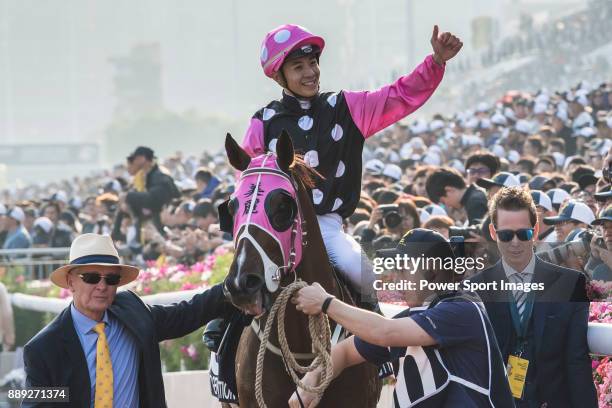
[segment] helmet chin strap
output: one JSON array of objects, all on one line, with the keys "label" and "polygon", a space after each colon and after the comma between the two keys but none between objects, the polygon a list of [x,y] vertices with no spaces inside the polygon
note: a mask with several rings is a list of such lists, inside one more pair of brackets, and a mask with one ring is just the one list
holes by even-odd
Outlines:
[{"label": "helmet chin strap", "polygon": [[281,69],[279,72],[282,82],[282,84],[281,84],[283,88],[289,95],[294,97],[298,99],[298,100],[302,100],[310,102],[316,95],[311,97],[307,97],[300,94],[290,89],[287,81]]}]

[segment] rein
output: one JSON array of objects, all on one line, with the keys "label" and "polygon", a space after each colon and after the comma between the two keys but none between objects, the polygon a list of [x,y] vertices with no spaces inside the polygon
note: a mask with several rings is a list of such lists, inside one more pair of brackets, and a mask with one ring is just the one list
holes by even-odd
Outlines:
[{"label": "rein", "polygon": [[[257,356],[255,387],[255,394],[257,402],[260,408],[267,408],[263,395],[263,383],[264,361],[266,349],[269,345],[268,341],[274,320],[277,321],[278,338],[280,346],[281,355],[288,373],[296,386],[310,393],[314,393],[316,397],[310,407],[316,407],[326,389],[332,380],[333,376],[333,367],[331,357],[331,334],[328,317],[322,313],[316,316],[308,316],[309,333],[312,340],[312,346],[314,359],[309,365],[303,366],[298,363],[296,357],[290,350],[286,339],[284,323],[287,303],[294,293],[308,285],[305,281],[297,280],[282,290],[271,308],[263,333],[260,337],[260,344]],[[312,387],[303,383],[297,373],[304,374],[321,368],[319,385]]]}]

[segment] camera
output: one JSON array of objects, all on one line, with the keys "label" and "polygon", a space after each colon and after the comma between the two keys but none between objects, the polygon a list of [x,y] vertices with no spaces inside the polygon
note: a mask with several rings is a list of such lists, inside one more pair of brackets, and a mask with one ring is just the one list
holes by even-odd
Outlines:
[{"label": "camera", "polygon": [[612,183],[612,165],[606,169],[604,168],[602,172],[602,175],[605,181],[609,182],[607,183]]},{"label": "camera", "polygon": [[402,219],[399,213],[399,206],[396,204],[384,204],[377,207],[383,214],[383,219],[384,225],[388,228],[394,228],[400,225],[402,221]]},{"label": "camera", "polygon": [[465,227],[459,227],[451,226],[449,229],[449,237],[462,237],[466,239],[472,238],[471,234],[481,235],[481,225],[472,225]]},{"label": "camera", "polygon": [[562,263],[571,256],[578,257],[583,257],[590,254],[590,244],[595,232],[590,230],[586,230],[580,234],[580,239],[558,244],[549,249],[538,252],[535,254],[549,263],[558,264]]}]

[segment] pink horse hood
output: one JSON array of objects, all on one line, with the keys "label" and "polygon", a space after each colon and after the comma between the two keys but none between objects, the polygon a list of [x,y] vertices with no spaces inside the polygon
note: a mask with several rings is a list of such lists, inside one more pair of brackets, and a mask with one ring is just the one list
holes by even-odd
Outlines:
[{"label": "pink horse hood", "polygon": [[[253,225],[269,234],[279,244],[283,259],[283,265],[277,266],[288,266],[292,244],[292,232],[294,225],[283,231],[278,231],[272,226],[265,205],[268,195],[275,190],[282,189],[294,199],[297,204],[298,200],[297,192],[293,184],[289,179],[290,176],[282,171],[277,164],[276,157],[272,152],[252,159],[248,167],[241,175],[236,190],[231,198],[238,200],[235,208],[233,234],[235,238],[234,244],[236,248],[243,237],[248,226]],[[295,267],[300,263],[302,256],[302,234],[301,215],[298,210],[296,214],[297,222],[295,238]],[[250,174],[248,170],[259,170]]]}]

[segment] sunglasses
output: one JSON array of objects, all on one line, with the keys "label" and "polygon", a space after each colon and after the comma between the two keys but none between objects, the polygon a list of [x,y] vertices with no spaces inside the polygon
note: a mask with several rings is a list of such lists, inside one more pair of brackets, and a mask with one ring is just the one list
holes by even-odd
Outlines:
[{"label": "sunglasses", "polygon": [[109,274],[104,276],[99,273],[92,272],[94,273],[83,273],[78,275],[85,283],[90,284],[97,284],[102,280],[100,279],[105,279],[107,285],[111,286],[115,286],[119,284],[122,275],[116,274]]},{"label": "sunglasses", "polygon": [[484,167],[480,168],[468,168],[467,171],[468,174],[489,174],[491,169]]},{"label": "sunglasses", "polygon": [[534,234],[534,228],[522,228],[524,229],[512,230],[503,230],[495,231],[500,241],[504,242],[508,242],[512,241],[515,235],[521,241],[528,241],[532,239]]}]

